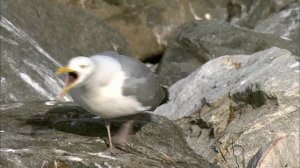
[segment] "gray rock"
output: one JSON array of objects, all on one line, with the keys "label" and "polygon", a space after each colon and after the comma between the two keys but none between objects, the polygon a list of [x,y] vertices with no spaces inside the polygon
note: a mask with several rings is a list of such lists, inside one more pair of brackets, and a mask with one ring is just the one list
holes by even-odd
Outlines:
[{"label": "gray rock", "polygon": [[0,92],[0,99],[1,103],[22,101],[41,100],[54,100],[62,88],[63,82],[54,75],[54,71],[60,64],[59,62],[50,56],[48,52],[43,49],[39,44],[26,33],[13,25],[10,21],[5,18],[1,18],[0,27],[1,25],[1,67],[0,65],[1,73],[1,79],[0,83],[1,87]]},{"label": "gray rock", "polygon": [[275,35],[256,32],[251,30],[232,25],[228,23],[219,21],[201,21],[194,21],[181,26],[171,37],[166,51],[158,68],[158,72],[163,84],[170,85],[183,78],[207,61],[211,60],[220,56],[238,54],[251,54],[274,46],[290,50],[293,54],[299,55],[299,50],[298,43],[285,39]]},{"label": "gray rock", "polygon": [[159,65],[158,63],[157,73],[160,79],[161,83],[167,86],[171,85],[177,81],[187,76],[201,65],[202,65],[200,61],[191,53],[181,48],[171,48],[170,45],[169,45],[163,55],[162,59],[161,59]]},{"label": "gray rock", "polygon": [[290,4],[297,1],[298,0],[263,0],[265,1],[257,0],[230,0],[230,1],[227,5],[227,14],[228,12],[227,20],[228,22],[233,23],[239,25],[243,27],[251,28],[251,29],[255,27],[258,22],[266,18],[274,13],[276,13]]},{"label": "gray rock", "polygon": [[277,133],[271,142],[261,148],[253,158],[252,158],[247,166],[247,168],[260,168],[279,167],[299,167],[300,165],[299,154],[299,136],[293,135],[288,135],[284,133]]},{"label": "gray rock", "polygon": [[[160,106],[155,110],[155,114],[164,115],[170,119],[177,120],[178,124],[185,130],[188,142],[193,149],[211,161],[216,162],[220,165],[229,165],[229,167],[245,166],[260,147],[270,142],[274,135],[279,132],[285,132],[288,134],[299,136],[299,118],[298,114],[300,97],[299,92],[299,78],[300,64],[297,57],[287,50],[276,48],[272,48],[249,55],[237,55],[225,56],[209,61],[186,78],[179,81],[170,87],[170,98],[169,102]],[[189,136],[194,134],[186,131],[192,129],[192,125],[197,125],[202,129],[199,137]]]},{"label": "gray rock", "polygon": [[[103,152],[108,148],[105,142],[107,136],[104,121],[93,116],[80,108],[69,103],[41,102],[29,102],[27,103],[18,103],[1,105],[1,145],[0,166],[7,167],[21,168],[42,167],[81,167],[121,167],[128,168],[151,167],[198,167],[209,168],[215,166],[198,155],[188,146],[180,129],[170,121],[163,117],[146,113],[133,117],[126,118],[135,120],[134,128],[135,132],[129,145],[123,149],[126,153],[116,156],[110,156],[107,152]],[[117,131],[120,126],[126,119],[117,119],[113,122],[112,129],[113,134]]]},{"label": "gray rock", "polygon": [[208,1],[206,0],[181,0],[177,1],[171,0],[145,0],[141,1],[135,0],[118,0],[114,1],[102,0],[55,0],[55,1],[77,7],[90,13],[102,19],[111,26],[118,30],[127,38],[134,56],[142,60],[148,59],[162,54],[167,43],[167,38],[173,30],[183,23],[194,20],[205,19],[209,19],[216,20],[214,19],[226,20],[226,4],[228,0],[221,1],[213,0]]},{"label": "gray rock", "polygon": [[11,22],[19,29],[20,29],[26,33],[33,39],[55,59],[65,63],[72,57],[80,55],[91,55],[103,51],[110,50],[114,50],[114,45],[118,47],[118,51],[123,54],[131,54],[125,39],[115,30],[108,26],[100,19],[78,9],[68,7],[54,3],[49,0],[42,1],[38,0],[17,0],[15,1],[1,1],[1,15]]},{"label": "gray rock", "polygon": [[[270,87],[268,91],[271,91],[272,87],[265,84],[267,82],[272,82],[272,80],[276,80],[277,84],[273,84],[279,88],[274,88],[275,92],[284,91],[296,96],[296,90],[299,85],[297,85],[299,69],[299,64],[294,55],[289,51],[277,48],[272,48],[249,55],[245,55],[225,56],[211,60],[191,74],[187,78],[183,79],[171,86],[170,90],[170,101],[166,104],[162,105],[155,110],[156,113],[164,115],[171,119],[176,119],[193,114],[201,107],[212,100],[216,100],[221,97],[227,96],[229,92],[235,92],[240,89],[244,89],[248,87],[252,84],[259,83],[260,86]],[[281,84],[284,78],[287,81],[292,88],[287,87],[287,84]]]},{"label": "gray rock", "polygon": [[43,1],[35,0],[18,0],[14,1],[1,1],[1,20],[0,24],[1,28],[1,89],[0,93],[1,95],[0,102],[43,100],[54,100],[59,93],[63,84],[64,83],[52,74],[59,65],[67,63],[72,56],[93,54],[105,50],[113,49],[112,43],[118,44],[120,52],[128,53],[126,41],[116,31],[111,29],[98,19],[79,10],[53,4],[47,0]]},{"label": "gray rock", "polygon": [[300,23],[300,3],[298,2],[292,4],[281,11],[272,15],[266,19],[261,21],[256,25],[255,30],[260,32],[267,33],[271,33],[291,39],[299,43],[300,39],[300,33],[299,35],[300,29],[299,27]]}]

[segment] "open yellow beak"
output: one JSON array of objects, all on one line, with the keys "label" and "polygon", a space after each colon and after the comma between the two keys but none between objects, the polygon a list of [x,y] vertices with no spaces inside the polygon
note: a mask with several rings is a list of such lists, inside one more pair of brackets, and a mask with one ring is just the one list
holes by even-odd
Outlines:
[{"label": "open yellow beak", "polygon": [[[61,67],[59,68],[55,71],[56,76],[57,75],[64,73],[73,72],[76,72],[68,67]],[[69,85],[65,85],[63,89],[60,94],[61,98],[62,97],[71,89],[76,85],[73,83]]]},{"label": "open yellow beak", "polygon": [[68,67],[61,67],[57,69],[55,73],[57,75],[61,74],[62,73],[74,72],[76,72]]}]

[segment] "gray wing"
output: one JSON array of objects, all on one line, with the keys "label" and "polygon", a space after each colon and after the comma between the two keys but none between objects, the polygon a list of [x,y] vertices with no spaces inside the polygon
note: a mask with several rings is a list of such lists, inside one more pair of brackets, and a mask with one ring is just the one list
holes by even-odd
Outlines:
[{"label": "gray wing", "polygon": [[151,109],[153,109],[159,105],[163,100],[165,96],[164,92],[161,87],[160,84],[158,77],[147,67],[141,62],[140,61],[128,56],[121,55],[116,52],[104,52],[100,54],[110,56],[116,59],[120,62],[123,71],[125,71],[127,79],[125,81],[123,85],[122,91],[124,96],[135,96],[139,102],[140,102],[145,106],[151,106]]}]

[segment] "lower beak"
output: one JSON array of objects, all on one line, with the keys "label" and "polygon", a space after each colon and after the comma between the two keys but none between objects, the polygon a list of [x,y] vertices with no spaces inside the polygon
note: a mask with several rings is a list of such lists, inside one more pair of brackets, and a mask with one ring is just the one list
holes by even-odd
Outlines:
[{"label": "lower beak", "polygon": [[[55,73],[57,75],[64,73],[74,72],[76,72],[68,67],[61,67],[57,69]],[[76,85],[73,83],[69,85],[65,84],[65,85],[63,89],[60,94],[61,98],[62,97],[71,89]]]},{"label": "lower beak", "polygon": [[63,97],[65,94],[69,92],[69,90],[71,90],[75,85],[76,84],[72,84],[67,86],[65,85],[63,89],[60,93],[60,97]]}]

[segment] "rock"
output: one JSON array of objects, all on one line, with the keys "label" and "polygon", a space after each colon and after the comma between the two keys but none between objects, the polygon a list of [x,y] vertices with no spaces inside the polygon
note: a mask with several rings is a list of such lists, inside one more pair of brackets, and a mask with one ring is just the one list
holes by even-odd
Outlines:
[{"label": "rock", "polygon": [[249,28],[251,29],[255,27],[258,22],[266,18],[274,13],[276,13],[290,4],[294,2],[296,2],[296,0],[263,0],[265,1],[257,0],[229,0],[231,1],[227,3],[227,20],[228,22],[236,24],[240,26]]},{"label": "rock", "polygon": [[292,4],[281,11],[272,15],[266,19],[261,21],[256,25],[255,30],[260,32],[277,34],[277,35],[291,39],[299,43],[300,36],[299,32],[300,28],[299,29],[300,17],[300,3],[298,2]]},{"label": "rock", "polygon": [[1,1],[1,20],[0,24],[1,28],[1,94],[0,102],[5,102],[47,100],[54,100],[59,93],[63,84],[53,73],[57,67],[66,62],[72,57],[79,55],[83,55],[94,54],[103,50],[108,50],[113,48],[112,43],[118,44],[120,52],[129,53],[127,44],[121,36],[98,19],[81,11],[66,7],[53,4],[46,1],[32,0],[17,0],[15,1]]},{"label": "rock", "polygon": [[49,0],[42,1],[36,0],[17,0],[15,1],[1,1],[1,15],[11,22],[14,26],[28,34],[33,39],[56,60],[65,63],[72,57],[82,55],[89,55],[108,50],[113,50],[117,47],[119,52],[123,54],[130,54],[126,40],[115,30],[108,26],[100,19],[80,10],[53,3]]},{"label": "rock", "polygon": [[[198,155],[188,146],[180,129],[170,121],[163,117],[146,113],[139,115],[134,118],[135,133],[132,138],[131,144],[124,149],[125,153],[117,156],[111,156],[106,153],[107,146],[104,140],[107,136],[105,125],[103,120],[94,117],[79,107],[71,103],[41,102],[31,102],[27,103],[18,103],[1,105],[1,148],[0,165],[4,167],[44,167],[73,167],[122,167],[126,168],[151,167],[197,167],[210,168],[215,166],[208,162]],[[112,131],[114,134],[125,119],[117,119],[113,122]]]},{"label": "rock", "polygon": [[298,43],[270,34],[255,32],[251,30],[232,25],[228,23],[219,21],[206,21],[203,20],[199,21],[194,21],[181,26],[172,36],[169,40],[169,44],[158,68],[158,74],[160,77],[163,84],[170,85],[185,77],[203,64],[208,61],[223,55],[244,54],[251,54],[274,46],[292,51],[293,54],[299,55],[299,50]]},{"label": "rock", "polygon": [[212,0],[213,1],[200,0],[196,1],[192,0],[180,0],[176,1],[170,0],[145,0],[141,1],[131,0],[119,0],[115,1],[99,0],[53,0],[57,2],[74,6],[86,11],[102,19],[111,26],[118,30],[127,38],[134,56],[142,60],[147,60],[162,54],[167,43],[167,38],[172,31],[180,25],[186,22],[196,19],[196,20],[203,19],[217,19],[226,20],[226,4],[228,0],[224,1]]},{"label": "rock", "polygon": [[269,143],[260,149],[257,153],[250,161],[247,167],[250,168],[259,168],[280,167],[298,167],[300,166],[299,161],[299,136],[292,135],[288,135],[284,133],[280,133],[276,134],[273,140]]},{"label": "rock", "polygon": [[[260,147],[268,143],[276,133],[281,132],[299,136],[299,116],[298,118],[300,96],[299,95],[299,78],[300,64],[297,57],[290,52],[286,50],[274,47],[269,49],[249,55],[234,55],[219,57],[208,62],[191,74],[186,78],[179,81],[170,87],[170,98],[169,102],[158,107],[154,113],[166,116],[170,119],[175,120],[185,130],[188,143],[196,151],[212,162],[216,162],[220,165],[229,165],[229,167],[237,167],[237,161],[241,168],[246,165]],[[201,132],[200,136],[189,136],[194,134],[190,132],[194,124],[201,128]]]},{"label": "rock", "polygon": [[[5,18],[1,18],[0,27],[1,25],[1,77],[0,102],[2,103],[22,101],[41,100],[54,100],[62,88],[63,82],[55,76],[53,72],[60,64],[57,60],[50,56],[48,52],[43,49],[39,44],[26,33],[13,25],[10,21]],[[68,97],[64,98],[68,100]]]},{"label": "rock", "polygon": [[201,65],[201,62],[191,53],[183,49],[177,48],[172,48],[168,46],[159,64],[157,69],[157,73],[160,79],[161,83],[167,86],[171,85],[177,81],[187,76]]},{"label": "rock", "polygon": [[[297,82],[299,70],[299,63],[294,55],[290,52],[286,50],[274,47],[269,49],[249,55],[229,55],[214,59],[208,62],[191,74],[186,78],[179,81],[170,87],[170,102],[159,107],[155,111],[156,113],[164,115],[171,119],[178,119],[195,113],[201,107],[206,105],[206,103],[228,95],[229,91],[232,93],[248,87],[252,84],[258,83],[259,86],[267,87],[268,91],[276,90],[276,92],[283,91],[297,96],[296,91],[299,86]],[[287,87],[287,84],[281,83],[285,79],[291,87]],[[272,86],[265,85],[269,82],[276,83]],[[282,66],[288,66],[286,68]]]}]

